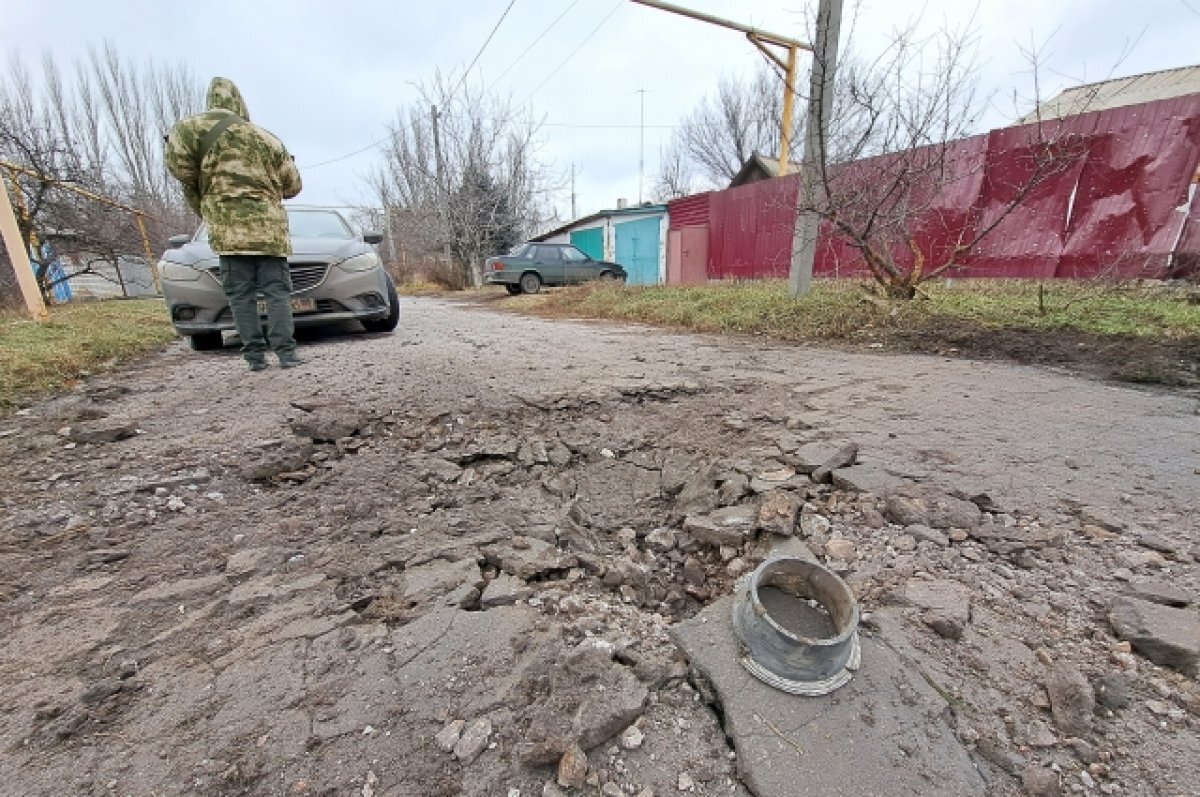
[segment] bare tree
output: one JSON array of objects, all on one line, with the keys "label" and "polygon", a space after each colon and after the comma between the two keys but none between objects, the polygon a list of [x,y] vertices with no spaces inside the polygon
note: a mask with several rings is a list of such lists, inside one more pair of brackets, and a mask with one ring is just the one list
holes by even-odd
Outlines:
[{"label": "bare tree", "polygon": [[[799,212],[816,212],[834,234],[835,244],[844,244],[857,253],[869,272],[891,297],[913,298],[920,284],[962,267],[965,258],[1047,182],[1085,154],[1080,140],[1055,123],[1030,127],[1017,146],[1005,154],[1008,170],[986,170],[986,141],[968,138],[983,105],[977,90],[976,45],[969,32],[944,30],[928,38],[917,35],[915,23],[894,33],[889,44],[876,58],[844,57],[838,69],[836,94],[815,154],[816,185],[799,193]],[[982,186],[996,201],[983,211],[975,201]]]},{"label": "bare tree", "polygon": [[656,201],[662,203],[688,195],[694,192],[695,178],[694,173],[679,141],[673,138],[669,144],[661,150],[659,166],[652,192]]},{"label": "bare tree", "polygon": [[483,257],[509,249],[538,227],[548,215],[545,198],[552,186],[549,172],[537,159],[539,125],[530,114],[513,108],[510,102],[467,85],[456,87],[440,73],[428,84],[418,86],[421,99],[398,111],[382,162],[368,180],[382,207],[388,211],[389,231],[394,234],[399,226],[406,226],[405,235],[439,243],[447,249],[465,283],[481,285]]},{"label": "bare tree", "polygon": [[[657,178],[658,186],[672,186],[683,172],[695,172],[705,188],[723,188],[733,179],[752,155],[760,154],[777,157],[781,133],[783,83],[774,66],[765,64],[751,79],[743,81],[727,75],[719,79],[715,95],[703,99],[674,132]],[[798,117],[794,121],[793,129],[803,128]],[[802,138],[797,135],[791,141],[798,142]]]},{"label": "bare tree", "polygon": [[438,282],[454,288],[463,288],[465,276],[460,268],[450,266],[445,259],[445,236],[442,231],[442,220],[433,204],[414,207],[403,207],[391,201],[385,204],[381,201],[379,205],[358,207],[352,212],[352,221],[362,229],[381,232],[383,239],[378,247],[379,254],[392,275],[400,282],[423,280]]},{"label": "bare tree", "polygon": [[[38,101],[31,75],[21,62],[14,57],[10,61],[8,73],[0,85],[0,157],[26,167],[39,174],[52,175],[63,181],[77,182],[86,178],[86,168],[61,128],[63,117],[53,113],[47,105]],[[49,271],[51,259],[41,245],[42,237],[36,230],[46,223],[58,224],[50,221],[60,213],[61,197],[52,182],[41,180],[21,180],[7,170],[4,175],[14,192],[19,210],[18,223],[25,248],[29,252],[39,284],[45,294],[50,290]],[[51,81],[56,83],[57,72],[50,72]]]},{"label": "bare tree", "polygon": [[[850,22],[844,55],[840,55],[829,118],[813,120],[822,124],[815,155],[814,179],[800,189],[797,212],[817,214],[838,247],[848,248],[890,295],[913,297],[920,283],[958,269],[983,239],[1012,222],[1013,214],[1043,186],[1086,154],[1083,140],[1069,133],[1069,125],[1053,122],[1033,126],[1005,157],[1009,169],[987,172],[980,141],[969,139],[987,102],[978,92],[976,42],[969,30],[941,30],[932,35],[919,34],[919,19],[895,31],[886,46],[871,54],[855,53],[854,24],[863,9],[856,2],[848,13]],[[684,177],[695,168],[704,187],[717,188],[729,183],[752,153],[777,153],[783,76],[768,64],[747,84],[723,77],[715,93],[684,119],[663,156],[657,181],[658,191],[666,199],[693,187]],[[982,183],[998,202],[981,211],[975,202]],[[797,109],[807,107],[806,80],[796,84]],[[804,141],[806,120],[796,120],[794,142]],[[808,13],[809,41],[815,40],[815,12]],[[1036,95],[1036,52],[1025,53],[1031,60]]]},{"label": "bare tree", "polygon": [[163,161],[163,138],[175,122],[202,109],[203,91],[201,83],[187,67],[181,64],[162,65],[149,62],[142,65],[123,59],[110,42],[105,42],[100,49],[90,49],[87,70],[77,64],[77,97],[88,97],[92,105],[91,112],[100,111],[103,138],[112,154],[113,178],[120,188],[120,200],[147,211],[157,221],[153,231],[159,238],[194,226],[194,219],[181,197],[177,183],[169,174]]},{"label": "bare tree", "polygon": [[0,156],[46,178],[23,175],[18,179],[21,233],[31,254],[43,292],[51,288],[50,264],[60,255],[76,256],[78,263],[108,262],[115,265],[122,255],[144,256],[140,237],[132,214],[82,197],[65,186],[82,189],[140,210],[147,220],[152,243],[162,246],[168,235],[195,224],[162,162],[162,136],[177,119],[201,109],[202,87],[184,67],[162,67],[125,60],[109,43],[74,64],[69,81],[50,54],[43,56],[39,80],[13,54],[7,74],[0,78]]}]

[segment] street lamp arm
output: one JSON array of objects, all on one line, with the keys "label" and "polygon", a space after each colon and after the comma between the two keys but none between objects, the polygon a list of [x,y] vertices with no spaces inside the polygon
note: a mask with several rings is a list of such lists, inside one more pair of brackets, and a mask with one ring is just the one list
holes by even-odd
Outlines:
[{"label": "street lamp arm", "polygon": [[771,42],[766,42],[754,34],[747,34],[747,39],[769,59],[777,65],[782,71],[786,72],[788,68],[785,60],[779,57],[776,53],[764,46]]},{"label": "street lamp arm", "polygon": [[660,0],[631,0],[636,3],[723,27],[739,31],[764,42],[787,48],[795,48],[812,51],[812,46],[794,39],[765,31],[722,18],[702,13]]}]

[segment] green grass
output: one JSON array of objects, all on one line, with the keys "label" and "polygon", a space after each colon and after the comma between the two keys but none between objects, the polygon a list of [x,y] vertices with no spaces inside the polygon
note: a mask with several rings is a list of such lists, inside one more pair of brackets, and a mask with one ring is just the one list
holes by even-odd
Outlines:
[{"label": "green grass", "polygon": [[1200,335],[1200,292],[1193,288],[1082,283],[1039,283],[1015,281],[978,281],[930,288],[928,292],[938,314],[975,321],[984,326],[1049,330],[1068,329],[1104,336],[1159,337],[1174,338]]},{"label": "green grass", "polygon": [[413,296],[422,297],[439,296],[454,292],[450,289],[427,280],[396,281],[396,288],[398,296]]},{"label": "green grass", "polygon": [[146,299],[80,303],[50,308],[50,321],[43,323],[32,321],[27,315],[10,312],[0,313],[0,414],[10,411],[20,402],[69,386],[85,373],[112,368],[134,357],[162,346],[175,337],[161,299]]},{"label": "green grass", "polygon": [[818,281],[809,295],[797,300],[790,299],[783,281],[768,281],[687,286],[620,287],[597,284],[549,294],[536,303],[536,311],[549,315],[627,320],[696,331],[768,335],[789,340],[869,340],[892,331],[937,328],[948,321],[963,322],[986,329],[1073,330],[1101,336],[1187,338],[1200,335],[1200,307],[1194,292],[1158,287],[1130,287],[1010,281],[976,281],[922,286],[922,297],[909,301],[887,300],[868,294],[868,284],[846,281]]}]

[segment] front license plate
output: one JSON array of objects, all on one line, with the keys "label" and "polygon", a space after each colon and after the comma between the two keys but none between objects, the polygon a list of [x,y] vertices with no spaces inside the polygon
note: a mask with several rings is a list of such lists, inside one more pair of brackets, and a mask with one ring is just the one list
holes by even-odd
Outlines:
[{"label": "front license plate", "polygon": [[[316,310],[316,303],[314,299],[310,298],[293,298],[291,301],[291,308],[294,313],[310,312]],[[258,300],[258,311],[260,315],[267,315],[267,304],[265,300]]]}]

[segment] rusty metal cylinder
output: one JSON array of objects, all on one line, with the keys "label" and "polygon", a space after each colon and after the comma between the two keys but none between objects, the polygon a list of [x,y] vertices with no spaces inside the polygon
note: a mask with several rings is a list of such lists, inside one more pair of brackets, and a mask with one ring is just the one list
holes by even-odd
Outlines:
[{"label": "rusty metal cylinder", "polygon": [[[797,558],[781,557],[766,560],[741,582],[732,608],[734,628],[742,647],[740,659],[743,666],[761,681],[790,694],[813,696],[827,694],[848,682],[861,661],[858,636],[859,607],[849,586],[833,572],[816,563]],[[799,627],[794,618],[807,614],[826,620],[831,627],[818,634]]]}]

